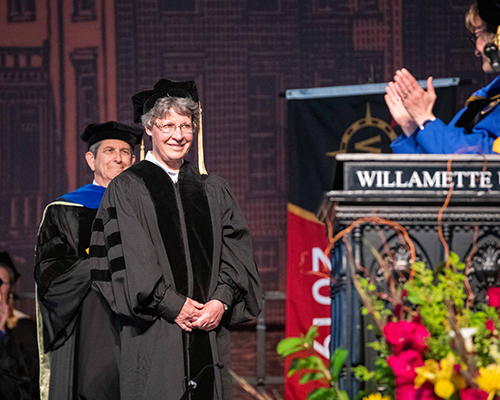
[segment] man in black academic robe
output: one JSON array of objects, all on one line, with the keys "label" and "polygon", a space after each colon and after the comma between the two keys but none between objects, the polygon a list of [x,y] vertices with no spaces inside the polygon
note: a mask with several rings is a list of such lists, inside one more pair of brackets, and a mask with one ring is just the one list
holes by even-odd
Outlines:
[{"label": "man in black academic robe", "polygon": [[92,224],[106,187],[114,177],[132,165],[134,161],[133,148],[142,135],[131,127],[111,121],[105,124],[90,124],[80,137],[90,146],[85,158],[94,173],[94,182],[65,195],[48,205],[45,210],[37,241],[35,275],[37,294],[40,357],[41,361],[41,398],[53,400],[119,399],[119,377],[114,346],[116,333],[108,306],[97,292],[90,290],[90,265],[88,254]]},{"label": "man in black academic robe", "polygon": [[196,89],[193,81],[179,83],[161,79],[152,91],[142,92],[135,96],[136,122],[141,121],[152,138],[152,150],[143,161],[124,172],[108,186],[94,223],[90,251],[94,284],[103,295],[117,317],[120,333],[119,358],[121,399],[180,399],[193,379],[198,384],[191,394],[191,399],[227,399],[231,397],[229,325],[248,321],[256,317],[260,311],[262,295],[257,269],[253,260],[252,247],[247,225],[233,193],[225,181],[213,174],[200,173],[195,166],[183,159],[190,147],[199,114]]}]

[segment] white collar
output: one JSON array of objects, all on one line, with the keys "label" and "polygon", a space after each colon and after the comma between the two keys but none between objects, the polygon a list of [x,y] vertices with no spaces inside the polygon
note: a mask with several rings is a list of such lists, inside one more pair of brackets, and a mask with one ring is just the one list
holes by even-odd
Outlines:
[{"label": "white collar", "polygon": [[[164,170],[172,180],[175,183],[177,183],[179,173],[171,170],[164,164],[157,160],[157,158],[153,155],[151,151],[148,151],[147,156],[146,154],[145,160],[150,162],[158,166]],[[184,163],[184,160],[182,160],[182,163]]]}]

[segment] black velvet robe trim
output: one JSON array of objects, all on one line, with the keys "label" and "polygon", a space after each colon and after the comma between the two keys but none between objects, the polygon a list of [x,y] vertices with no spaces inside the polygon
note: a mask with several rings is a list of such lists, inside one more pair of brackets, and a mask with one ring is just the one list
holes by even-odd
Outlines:
[{"label": "black velvet robe trim", "polygon": [[209,297],[209,284],[212,272],[213,246],[213,233],[210,215],[209,205],[203,182],[199,174],[194,170],[190,164],[184,163],[180,173],[178,182],[180,190],[180,194],[183,206],[187,231],[193,274],[196,278],[194,281],[193,294],[193,298],[198,301],[204,303],[208,301]]},{"label": "black velvet robe trim", "polygon": [[[156,212],[158,224],[173,274],[176,290],[186,296],[192,291],[192,298],[203,303],[207,302],[212,266],[213,240],[209,204],[203,183],[199,175],[190,163],[184,162],[179,174],[179,181],[176,187],[169,176],[159,167],[147,161],[143,161],[129,169],[143,180],[151,196]],[[185,336],[184,350],[188,352],[186,362],[189,366],[188,380],[196,376],[202,368],[213,363],[209,338],[207,332],[196,330]],[[214,386],[214,377],[213,368],[208,368],[198,380],[198,388],[192,393],[191,400],[201,399],[208,400],[213,398]],[[189,266],[184,242],[180,212],[177,202],[176,193],[180,193],[180,197],[191,261]],[[193,282],[189,282],[188,267],[193,271],[191,275],[196,277]]]},{"label": "black velvet robe trim", "polygon": [[100,218],[95,218],[92,227],[92,231],[98,232],[102,232],[104,231],[104,227],[103,220]]},{"label": "black velvet robe trim", "polygon": [[78,250],[80,258],[88,258],[87,248],[89,248],[90,242],[93,219],[97,213],[97,209],[91,209],[83,207],[78,209],[80,218],[79,231],[79,243]]},{"label": "black velvet robe trim", "polygon": [[472,133],[473,128],[493,110],[496,106],[493,107],[486,112],[482,113],[486,108],[492,101],[492,99],[478,99],[473,101],[468,104],[467,108],[457,122],[456,122],[455,126],[465,128],[468,134]]},{"label": "black velvet robe trim", "polygon": [[130,171],[140,177],[144,182],[151,196],[156,212],[158,224],[171,268],[174,280],[176,290],[184,296],[188,296],[188,288],[187,265],[184,245],[182,237],[180,218],[175,195],[173,182],[161,168],[148,161],[144,161],[131,167]]},{"label": "black velvet robe trim", "polygon": [[107,256],[108,248],[107,250],[106,246],[96,245],[91,245],[89,248],[89,256],[92,258],[106,258]]},{"label": "black velvet robe trim", "polygon": [[[192,165],[185,162],[180,171],[178,183],[184,212],[193,274],[193,298],[202,303],[206,303],[209,299],[209,285],[212,272],[213,240],[213,233],[208,200],[202,178]],[[206,348],[210,348],[209,338],[207,332],[195,330],[191,335],[189,350],[191,363],[190,367],[192,378],[205,366],[213,363],[212,358],[198,356]],[[214,376],[213,368],[208,368],[198,381],[198,387],[192,394],[192,400],[212,399]]]},{"label": "black velvet robe trim", "polygon": [[109,270],[98,270],[92,269],[91,272],[91,281],[102,282],[111,282],[111,274]]}]

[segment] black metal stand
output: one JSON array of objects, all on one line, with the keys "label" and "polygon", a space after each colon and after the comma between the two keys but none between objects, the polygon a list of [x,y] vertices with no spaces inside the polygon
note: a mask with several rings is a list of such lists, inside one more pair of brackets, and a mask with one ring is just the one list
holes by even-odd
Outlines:
[{"label": "black metal stand", "polygon": [[215,363],[217,364],[213,364],[207,365],[200,370],[199,372],[193,379],[189,380],[186,391],[185,391],[180,400],[186,400],[188,399],[190,394],[197,386],[197,382],[200,378],[206,369],[214,367],[221,369],[225,366],[221,363]]}]

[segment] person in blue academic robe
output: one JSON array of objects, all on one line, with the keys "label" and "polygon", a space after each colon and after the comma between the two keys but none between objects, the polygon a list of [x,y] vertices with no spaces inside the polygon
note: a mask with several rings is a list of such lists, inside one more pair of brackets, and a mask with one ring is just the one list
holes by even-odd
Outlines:
[{"label": "person in blue academic robe", "polygon": [[[404,134],[398,137],[391,145],[393,153],[446,154],[494,154],[500,152],[500,113],[500,77],[496,77],[490,84],[474,93],[468,100],[465,107],[447,124],[435,117],[432,111],[436,97],[431,77],[427,79],[427,92],[419,86],[416,80],[405,68],[397,71],[393,81],[387,85],[385,100],[395,121],[400,125]],[[497,5],[497,0],[481,0],[476,4],[472,5],[466,17],[466,25],[471,34],[471,39],[475,46],[475,55],[481,59],[483,72],[493,73],[490,61],[484,50],[487,43],[493,42],[500,22],[500,9]]]},{"label": "person in blue academic robe", "polygon": [[41,398],[53,400],[118,399],[118,373],[114,349],[114,329],[108,306],[97,292],[90,290],[91,280],[88,255],[92,224],[106,188],[112,179],[131,166],[134,162],[133,148],[143,134],[126,125],[112,121],[102,124],[90,124],[80,137],[89,145],[86,160],[94,175],[94,182],[60,197],[45,208],[37,240],[36,253],[35,280],[37,285],[38,325],[40,329],[39,342],[41,365]]}]

